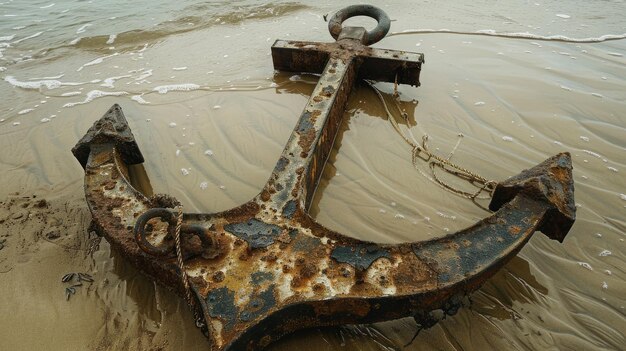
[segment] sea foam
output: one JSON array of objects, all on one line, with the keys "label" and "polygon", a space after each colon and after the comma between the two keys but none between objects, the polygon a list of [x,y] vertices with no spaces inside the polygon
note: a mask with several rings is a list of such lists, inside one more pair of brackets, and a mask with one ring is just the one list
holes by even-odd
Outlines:
[{"label": "sea foam", "polygon": [[115,40],[117,37],[117,35],[115,34],[111,34],[106,42],[106,44],[113,44]]},{"label": "sea foam", "polygon": [[31,89],[36,90],[45,87],[50,90],[58,88],[62,86],[75,86],[84,84],[85,83],[66,82],[62,82],[58,80],[52,79],[47,79],[36,81],[21,81],[17,80],[14,76],[6,76],[4,80],[13,86],[18,87],[24,89]]},{"label": "sea foam", "polygon": [[17,44],[23,41],[34,38],[39,36],[44,33],[42,32],[38,32],[34,34],[17,40],[12,42],[12,44]]},{"label": "sea foam", "polygon": [[98,90],[95,90],[88,92],[86,98],[82,102],[68,103],[62,106],[65,107],[72,107],[74,106],[88,103],[98,98],[106,96],[118,96],[127,95],[128,93],[124,91],[116,92],[106,92]]},{"label": "sea foam", "polygon": [[101,86],[110,88],[114,88],[114,85],[115,81],[120,79],[127,78],[131,77],[131,75],[124,75],[120,76],[117,76],[106,78]]},{"label": "sea foam", "polygon": [[119,55],[117,52],[110,55],[105,56],[97,58],[91,61],[84,64],[80,67],[76,70],[78,71],[82,71],[81,70],[86,67],[91,66],[102,63],[105,59]]},{"label": "sea foam", "polygon": [[156,87],[152,90],[156,91],[161,94],[165,94],[169,92],[170,91],[190,91],[199,89],[200,87],[199,85],[191,83],[190,83],[185,84],[165,85]]},{"label": "sea foam", "polygon": [[140,95],[133,95],[132,97],[131,95],[131,100],[135,101],[140,104],[149,104],[151,103],[143,99],[144,98]]},{"label": "sea foam", "polygon": [[86,27],[87,28],[93,25],[94,24],[88,23],[84,25],[79,28],[76,32],[76,34],[78,34],[82,33],[86,31]]},{"label": "sea foam", "polygon": [[553,35],[547,36],[535,34],[528,32],[513,32],[507,33],[497,32],[492,29],[485,29],[472,32],[456,31],[448,29],[409,29],[399,32],[392,32],[387,36],[411,34],[450,34],[473,35],[477,35],[494,36],[510,38],[531,39],[545,41],[557,41],[581,43],[589,43],[602,42],[612,40],[626,39],[626,33],[620,34],[608,34],[595,37],[579,38],[575,38],[562,35]]}]

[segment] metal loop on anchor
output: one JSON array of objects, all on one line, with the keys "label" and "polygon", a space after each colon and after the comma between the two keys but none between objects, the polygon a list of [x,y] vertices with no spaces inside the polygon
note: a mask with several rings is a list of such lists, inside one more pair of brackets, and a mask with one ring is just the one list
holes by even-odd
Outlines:
[{"label": "metal loop on anchor", "polygon": [[170,209],[162,208],[152,208],[140,215],[137,219],[134,229],[135,238],[137,243],[142,250],[147,253],[154,256],[164,256],[171,252],[174,247],[174,243],[163,247],[157,247],[151,244],[146,238],[145,228],[148,221],[154,218],[160,218],[169,224],[174,226],[176,223],[176,218]]},{"label": "metal loop on anchor", "polygon": [[390,28],[390,19],[384,11],[372,5],[352,5],[338,11],[330,20],[328,26],[331,35],[337,40],[342,30],[342,24],[346,19],[357,16],[367,16],[377,20],[378,24],[373,30],[367,32],[367,36],[365,45],[370,45],[382,40],[388,32]]},{"label": "metal loop on anchor", "polygon": [[[134,229],[134,233],[135,239],[139,247],[145,252],[154,256],[165,256],[174,253],[175,243],[158,247],[150,243],[146,237],[146,225],[148,221],[154,218],[159,218],[169,224],[168,228],[174,228],[177,223],[176,215],[170,208],[152,208],[141,214],[137,219]],[[196,234],[200,240],[205,251],[204,256],[210,256],[210,252],[207,252],[208,249],[215,248],[217,244],[214,237],[205,235],[205,231],[202,226],[195,224],[183,224],[181,228],[181,234]]]}]

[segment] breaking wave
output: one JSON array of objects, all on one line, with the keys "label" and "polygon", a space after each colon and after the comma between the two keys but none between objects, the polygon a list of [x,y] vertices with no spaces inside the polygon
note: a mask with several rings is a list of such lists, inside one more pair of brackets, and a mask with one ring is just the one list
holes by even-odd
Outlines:
[{"label": "breaking wave", "polygon": [[[164,20],[153,26],[141,26],[141,28],[119,28],[120,32],[116,33],[110,33],[108,24],[94,22],[90,28],[92,34],[84,30],[85,25],[70,36],[50,29],[46,36],[47,29],[17,40],[12,41],[14,36],[0,36],[0,58],[4,57],[7,66],[28,60],[37,60],[52,61],[68,55],[72,51],[79,50],[102,54],[110,54],[110,46],[115,45],[116,51],[123,53],[136,50],[147,45],[151,45],[168,37],[221,25],[237,25],[249,20],[260,20],[280,17],[309,8],[309,6],[290,2],[282,3],[272,2],[261,5],[244,5],[233,7],[230,3],[195,4],[184,8],[171,20]],[[36,37],[45,38],[39,41],[31,40]],[[109,21],[118,18],[112,17]]]}]

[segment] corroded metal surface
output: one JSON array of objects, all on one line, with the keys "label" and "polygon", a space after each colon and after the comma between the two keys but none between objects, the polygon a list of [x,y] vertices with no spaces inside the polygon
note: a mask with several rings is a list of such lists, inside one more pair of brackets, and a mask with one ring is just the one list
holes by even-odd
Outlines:
[{"label": "corroded metal surface", "polygon": [[[335,43],[309,43],[277,41],[271,49],[276,69],[323,73],[267,183],[258,195],[243,205],[223,212],[208,214],[185,213],[183,217],[182,244],[186,269],[196,301],[195,307],[204,320],[204,329],[213,350],[259,350],[284,335],[300,328],[356,323],[367,323],[412,316],[423,326],[430,326],[444,315],[455,313],[466,295],[477,288],[520,250],[537,229],[556,239],[562,241],[575,218],[571,159],[568,153],[562,153],[500,184],[491,205],[495,213],[466,229],[441,238],[422,242],[384,245],[353,239],[324,227],[308,215],[307,210],[335,138],[350,91],[356,79],[365,78],[391,81],[419,85],[419,73],[423,59],[421,54],[367,48],[358,38],[344,38]],[[146,275],[183,295],[184,289],[172,246],[173,209],[148,210],[171,207],[176,203],[166,197],[147,198],[130,185],[127,164],[141,162],[139,150],[120,108],[116,104],[72,150],[85,169],[85,192],[96,228],[113,246]],[[164,221],[147,218],[158,214]]]}]

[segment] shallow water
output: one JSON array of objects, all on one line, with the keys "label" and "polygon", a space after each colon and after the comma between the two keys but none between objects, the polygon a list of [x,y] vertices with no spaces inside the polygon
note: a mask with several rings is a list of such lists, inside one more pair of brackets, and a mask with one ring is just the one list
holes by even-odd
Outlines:
[{"label": "shallow water", "polygon": [[[68,150],[114,102],[123,108],[146,159],[145,169],[155,192],[169,193],[182,201],[186,211],[216,212],[242,203],[256,195],[268,177],[317,79],[313,75],[273,72],[269,48],[275,39],[330,40],[323,17],[350,2],[274,2],[264,6],[254,1],[197,3],[191,2],[48,1],[23,3],[0,0],[0,195],[0,280],[0,333],[3,349],[130,349],[207,350],[205,338],[195,328],[183,301],[140,275],[102,240],[93,255],[87,255],[89,214],[82,195],[83,171]],[[388,2],[381,6],[391,16],[393,33],[375,46],[425,53],[421,88],[400,86],[400,96],[416,138],[428,133],[431,147],[445,157],[461,139],[452,159],[491,179],[504,179],[563,150],[573,154],[578,220],[562,245],[538,233],[511,263],[473,295],[473,304],[421,334],[407,347],[417,327],[411,319],[368,325],[300,331],[271,346],[271,350],[304,350],[625,349],[626,129],[626,40],[601,40],[625,37],[624,1],[508,2],[466,1],[452,4]],[[410,150],[392,128],[375,93],[363,84],[352,95],[344,123],[311,211],[322,224],[359,238],[381,242],[411,241],[444,235],[466,227],[487,213],[439,188],[412,167]],[[61,277],[70,271],[91,273],[95,282],[81,286],[67,302]],[[392,84],[377,84],[390,99]],[[38,208],[35,201],[45,198],[48,206]]]}]

